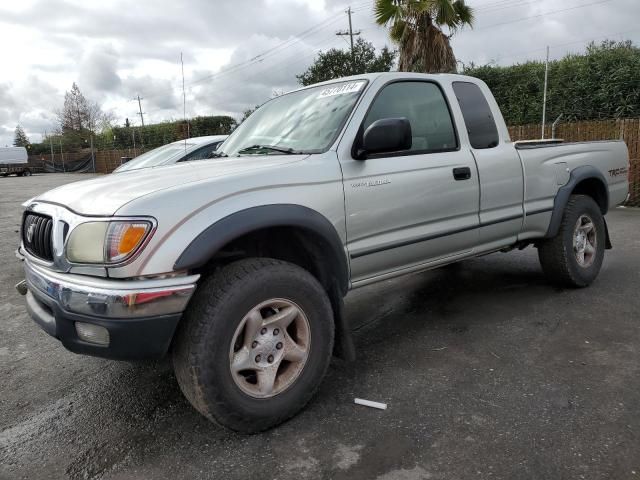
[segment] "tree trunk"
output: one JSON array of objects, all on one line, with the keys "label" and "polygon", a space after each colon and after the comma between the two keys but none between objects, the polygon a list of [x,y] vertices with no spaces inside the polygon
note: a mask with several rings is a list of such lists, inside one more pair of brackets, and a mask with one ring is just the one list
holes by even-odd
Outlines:
[{"label": "tree trunk", "polygon": [[399,71],[427,73],[449,73],[457,71],[457,63],[448,37],[438,27],[434,25],[430,16],[425,15],[409,28],[406,28],[400,43]]}]

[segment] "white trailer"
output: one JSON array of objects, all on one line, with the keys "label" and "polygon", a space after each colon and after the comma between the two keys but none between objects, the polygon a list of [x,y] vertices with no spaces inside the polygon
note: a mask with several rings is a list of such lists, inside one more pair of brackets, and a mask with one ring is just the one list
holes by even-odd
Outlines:
[{"label": "white trailer", "polygon": [[28,155],[25,147],[0,147],[0,176],[6,176],[14,173],[19,176],[30,176],[32,172],[28,167]]}]

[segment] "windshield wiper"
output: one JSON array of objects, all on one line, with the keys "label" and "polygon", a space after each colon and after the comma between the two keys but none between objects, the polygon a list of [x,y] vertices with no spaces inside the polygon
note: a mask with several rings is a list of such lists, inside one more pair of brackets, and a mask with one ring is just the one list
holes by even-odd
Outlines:
[{"label": "windshield wiper", "polygon": [[291,148],[280,147],[276,146],[268,145],[261,145],[257,144],[251,146],[245,147],[239,150],[238,154],[245,152],[256,150],[266,150],[273,151],[286,154],[300,154],[304,152],[297,151]]}]

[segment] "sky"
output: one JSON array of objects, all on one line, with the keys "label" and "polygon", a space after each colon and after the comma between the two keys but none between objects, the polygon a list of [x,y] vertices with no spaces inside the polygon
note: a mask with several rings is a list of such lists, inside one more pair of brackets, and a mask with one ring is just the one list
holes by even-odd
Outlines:
[{"label": "sky", "polygon": [[[297,88],[296,76],[309,66],[318,52],[333,48],[348,48],[348,37],[335,35],[336,31],[348,28],[347,7],[351,5],[354,30],[377,47],[393,46],[384,27],[377,26],[373,18],[373,0],[70,0],[0,0],[0,145],[11,145],[16,125],[21,124],[32,142],[39,142],[43,133],[56,129],[56,111],[62,107],[65,93],[75,81],[86,97],[113,113],[119,125],[127,118],[135,125],[141,124],[136,96],[140,96],[146,124],[183,117],[181,54],[183,59],[187,116],[227,114],[239,119],[243,111],[269,99],[273,93]],[[581,52],[589,41],[630,39],[640,45],[640,0],[466,0],[475,10],[475,27],[458,31],[451,43],[460,63],[509,65],[530,59],[543,61],[547,44],[551,47],[551,59],[560,58],[568,52]]]}]

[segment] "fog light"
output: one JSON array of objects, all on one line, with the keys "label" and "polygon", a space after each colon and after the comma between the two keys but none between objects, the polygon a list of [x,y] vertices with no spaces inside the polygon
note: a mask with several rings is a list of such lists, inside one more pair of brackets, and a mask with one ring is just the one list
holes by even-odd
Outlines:
[{"label": "fog light", "polygon": [[108,330],[102,326],[79,322],[75,322],[76,331],[80,339],[86,342],[102,346],[109,346],[110,338]]}]

